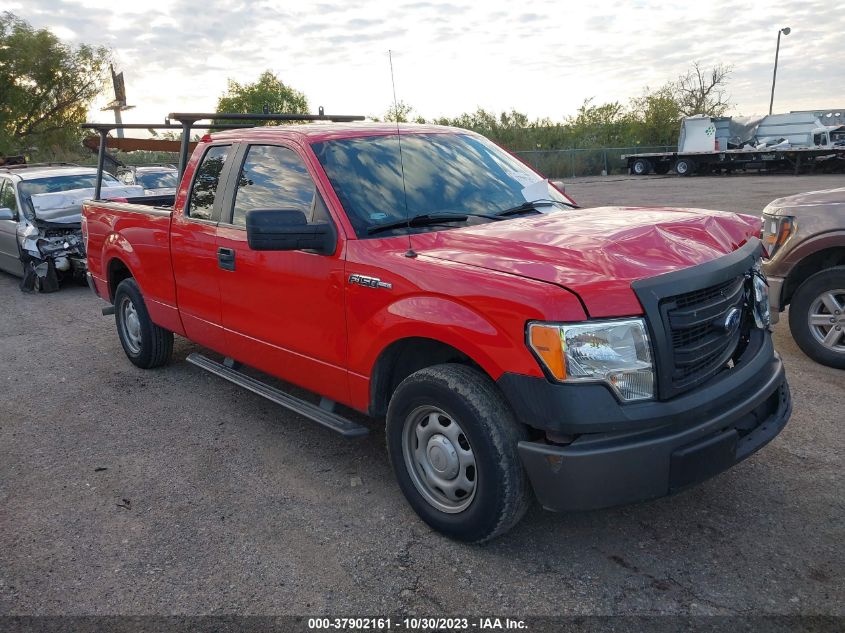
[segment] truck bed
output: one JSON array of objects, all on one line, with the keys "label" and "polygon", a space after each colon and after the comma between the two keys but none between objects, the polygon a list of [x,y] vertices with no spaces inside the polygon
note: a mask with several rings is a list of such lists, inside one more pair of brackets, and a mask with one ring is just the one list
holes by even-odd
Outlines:
[{"label": "truck bed", "polygon": [[[170,227],[172,208],[154,204],[167,201],[158,197],[148,196],[125,202],[109,201],[88,201],[83,206],[83,230],[88,236],[88,270],[98,295],[111,302],[109,279],[115,279],[124,274],[117,262],[123,261],[133,272],[137,281],[145,290],[145,298],[149,312],[157,323],[174,325],[178,323],[175,286],[170,253]],[[172,205],[173,196],[169,196]]]}]

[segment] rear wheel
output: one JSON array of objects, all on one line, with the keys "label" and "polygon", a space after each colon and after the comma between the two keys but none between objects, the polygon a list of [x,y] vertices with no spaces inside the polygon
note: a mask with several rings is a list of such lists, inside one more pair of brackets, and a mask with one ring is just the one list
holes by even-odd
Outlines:
[{"label": "rear wheel", "polygon": [[455,539],[471,542],[486,541],[506,532],[519,521],[530,504],[531,496],[517,449],[518,441],[526,438],[525,429],[517,423],[506,401],[490,379],[475,369],[461,365],[445,364],[419,370],[402,382],[391,399],[387,417],[387,439],[389,456],[400,487],[410,504],[421,518],[433,528]]},{"label": "rear wheel", "polygon": [[794,339],[804,353],[817,362],[835,368],[845,369],[845,265],[822,271],[811,276],[800,285],[792,297],[789,316],[790,328]]},{"label": "rear wheel", "polygon": [[679,176],[689,176],[696,172],[696,167],[695,162],[688,158],[681,158],[676,161],[674,168],[676,172]]},{"label": "rear wheel", "polygon": [[634,161],[632,165],[631,170],[634,175],[646,175],[652,171],[652,165],[650,161],[643,158],[639,158]]},{"label": "rear wheel", "polygon": [[115,291],[115,316],[118,335],[123,348],[130,361],[137,366],[146,369],[162,366],[169,362],[173,345],[173,333],[156,325],[150,318],[141,293],[134,279],[130,278],[122,280]]}]

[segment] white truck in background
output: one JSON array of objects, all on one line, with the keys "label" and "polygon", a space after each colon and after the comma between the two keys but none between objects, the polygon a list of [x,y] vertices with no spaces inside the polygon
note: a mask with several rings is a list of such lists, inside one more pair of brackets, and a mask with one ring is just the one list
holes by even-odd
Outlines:
[{"label": "white truck in background", "polygon": [[738,171],[743,170],[792,171],[797,174],[803,171],[845,171],[845,109],[826,111],[803,111],[757,117],[712,117],[700,115],[685,118],[681,125],[677,152],[647,153],[623,155],[630,173],[636,175],[665,174],[672,170],[682,176]]}]

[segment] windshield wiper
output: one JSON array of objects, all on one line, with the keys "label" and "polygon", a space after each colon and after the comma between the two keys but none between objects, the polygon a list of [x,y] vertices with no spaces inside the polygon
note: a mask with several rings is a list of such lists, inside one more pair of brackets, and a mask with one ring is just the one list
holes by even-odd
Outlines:
[{"label": "windshield wiper", "polygon": [[496,216],[503,216],[514,215],[525,212],[537,210],[537,207],[548,203],[564,205],[571,208],[578,208],[574,205],[564,201],[548,199],[538,199],[536,200],[528,201],[512,207],[503,210],[496,213]]},{"label": "windshield wiper", "polygon": [[444,222],[459,221],[463,221],[470,217],[481,217],[493,220],[499,220],[504,219],[496,215],[484,214],[480,213],[463,212],[459,213],[448,213],[420,214],[413,216],[409,219],[399,220],[370,227],[366,232],[370,235],[381,232],[404,227],[423,226],[436,224]]}]

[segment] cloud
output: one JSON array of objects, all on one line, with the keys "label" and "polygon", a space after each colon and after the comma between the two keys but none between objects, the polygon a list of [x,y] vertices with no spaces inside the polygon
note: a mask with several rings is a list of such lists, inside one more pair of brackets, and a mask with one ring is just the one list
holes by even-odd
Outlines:
[{"label": "cloud", "polygon": [[[693,60],[734,65],[729,89],[736,111],[748,114],[767,110],[777,29],[790,25],[793,33],[782,38],[775,110],[844,106],[839,86],[845,85],[844,12],[830,12],[829,0],[751,0],[739,6],[732,0],[677,4],[646,0],[624,3],[602,0],[580,5],[544,0],[528,0],[518,5],[508,0],[488,0],[483,7],[463,1],[412,0],[404,3],[370,1],[283,4],[270,0],[152,0],[142,3],[116,4],[109,0],[8,0],[12,11],[38,27],[50,27],[65,40],[111,46],[125,76],[130,100],[138,107],[125,113],[126,121],[156,121],[172,110],[212,110],[229,77],[247,83],[268,68],[329,111],[348,113],[383,113],[392,100],[387,51],[393,50],[397,96],[426,116],[454,115],[480,107],[500,111],[514,108],[535,117],[572,114],[584,99],[625,102],[648,86],[656,87],[684,72]],[[91,116],[108,117],[94,108]]]}]

